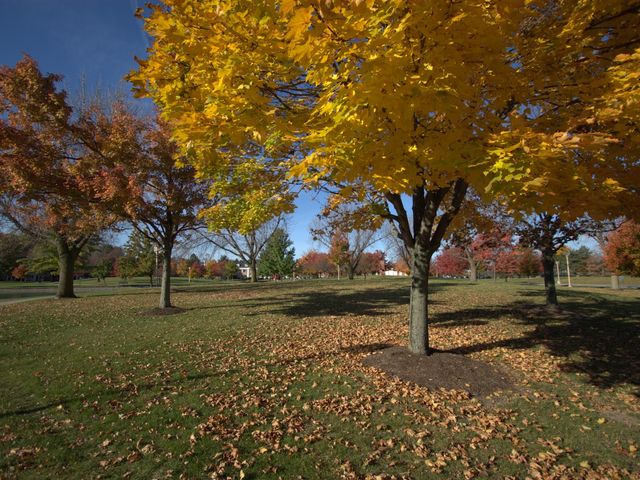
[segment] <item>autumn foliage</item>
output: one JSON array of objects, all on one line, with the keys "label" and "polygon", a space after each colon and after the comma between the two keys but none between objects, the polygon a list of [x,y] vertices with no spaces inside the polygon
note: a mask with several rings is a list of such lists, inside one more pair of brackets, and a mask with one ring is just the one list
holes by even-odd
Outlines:
[{"label": "autumn foliage", "polygon": [[609,235],[604,252],[604,259],[607,266],[611,271],[617,274],[623,274],[635,276],[640,276],[640,225],[632,221],[627,221],[620,226],[617,230]]},{"label": "autumn foliage", "polygon": [[95,98],[76,108],[69,103],[66,92],[59,89],[60,75],[42,74],[33,58],[26,56],[14,67],[0,66],[0,208],[4,217],[9,219],[17,228],[37,238],[47,238],[54,241],[58,250],[60,279],[58,297],[73,297],[73,268],[79,254],[95,234],[115,221],[116,217],[101,206],[104,180],[109,177],[108,171],[111,160],[128,158],[135,140],[135,132],[131,127],[130,117],[124,105],[115,101],[106,106]]},{"label": "autumn foliage", "polygon": [[443,250],[434,260],[432,268],[433,273],[437,276],[454,277],[463,276],[468,268],[468,263],[464,253],[461,248],[455,247],[451,247]]}]

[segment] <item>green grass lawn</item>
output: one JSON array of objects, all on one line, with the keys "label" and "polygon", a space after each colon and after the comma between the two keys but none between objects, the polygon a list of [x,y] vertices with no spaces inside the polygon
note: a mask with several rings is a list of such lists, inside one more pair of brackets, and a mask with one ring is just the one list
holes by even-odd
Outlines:
[{"label": "green grass lawn", "polygon": [[[108,287],[150,286],[150,281],[148,277],[136,277],[125,280],[118,277],[109,277],[100,281],[95,278],[88,278],[75,280],[75,286],[85,288]],[[30,282],[8,281],[0,281],[0,289],[45,288],[57,288],[57,282]],[[190,281],[185,277],[172,277],[172,284],[176,286],[201,285],[217,285],[221,280],[213,280],[201,278],[194,278]],[[159,281],[155,277],[154,282]]]},{"label": "green grass lawn", "polygon": [[[74,284],[76,295],[81,297],[86,296],[138,293],[140,289],[145,289],[149,292],[158,291],[158,287],[151,287],[149,278],[137,277],[125,281],[116,277],[110,277],[101,282],[94,278],[75,280]],[[54,296],[57,289],[57,282],[25,282],[5,281],[0,283],[0,304]],[[188,278],[180,277],[172,277],[172,287],[180,289],[196,289],[207,286],[235,285],[243,280],[225,280],[193,279],[189,282]]]},{"label": "green grass lawn", "polygon": [[[571,276],[572,284],[581,285],[595,285],[610,286],[611,282],[611,276]],[[640,286],[640,277],[620,276],[620,287],[636,287]],[[509,281],[513,281],[519,283],[538,283],[542,285],[543,281],[542,277],[538,277],[534,278],[529,278],[509,279]],[[564,274],[561,278],[561,282],[563,286],[567,286],[567,278]]]},{"label": "green grass lawn", "polygon": [[544,296],[540,287],[515,283],[432,281],[432,346],[507,367],[517,379],[517,390],[479,401],[460,391],[434,391],[397,380],[361,364],[361,359],[385,344],[404,344],[407,333],[405,314],[408,298],[407,279],[362,280],[208,284],[178,290],[173,300],[188,311],[175,316],[150,316],[143,313],[157,304],[157,292],[142,290],[124,295],[41,301],[0,307],[0,478],[384,478],[602,478],[640,478],[637,449],[640,442],[640,304],[639,291],[559,290],[565,314],[548,319],[538,308]]}]

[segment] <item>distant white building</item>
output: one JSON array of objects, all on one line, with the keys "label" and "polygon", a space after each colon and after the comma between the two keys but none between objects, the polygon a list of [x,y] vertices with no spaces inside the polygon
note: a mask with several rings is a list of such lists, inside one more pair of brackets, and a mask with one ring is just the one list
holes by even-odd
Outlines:
[{"label": "distant white building", "polygon": [[240,274],[243,278],[250,278],[250,270],[249,266],[246,263],[242,262],[238,262],[238,270]]},{"label": "distant white building", "polygon": [[401,271],[393,270],[385,270],[384,272],[384,276],[408,276],[407,274]]}]

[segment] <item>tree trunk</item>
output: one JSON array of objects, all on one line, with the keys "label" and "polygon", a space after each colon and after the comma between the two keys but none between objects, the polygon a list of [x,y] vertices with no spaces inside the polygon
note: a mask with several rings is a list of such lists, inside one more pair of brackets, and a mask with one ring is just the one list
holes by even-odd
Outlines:
[{"label": "tree trunk", "polygon": [[57,298],[76,298],[74,291],[74,267],[76,256],[71,252],[68,251],[64,253],[59,253],[58,263],[59,265],[59,280],[57,292]]},{"label": "tree trunk", "polygon": [[350,280],[354,280],[355,272],[355,268],[354,268],[350,265],[347,266],[348,279]]},{"label": "tree trunk", "polygon": [[336,265],[337,269],[337,279],[340,280],[341,278],[341,268],[339,264]]},{"label": "tree trunk", "polygon": [[556,283],[557,285],[561,285],[560,271],[559,267],[559,263],[556,259],[555,261],[556,273],[557,274],[556,279]]},{"label": "tree trunk", "polygon": [[250,283],[254,283],[258,282],[257,269],[257,263],[255,258],[252,258],[249,263],[250,275]]},{"label": "tree trunk", "polygon": [[470,273],[469,278],[471,282],[477,282],[477,267],[475,263],[476,262],[470,262]]},{"label": "tree trunk", "polygon": [[469,251],[465,250],[465,254],[468,262],[469,268],[469,279],[472,283],[477,281],[477,266],[472,254]]},{"label": "tree trunk", "polygon": [[171,258],[173,245],[172,242],[166,242],[164,246],[162,263],[163,267],[162,271],[161,288],[161,293],[159,305],[160,308],[169,308],[172,306],[170,296],[171,293],[170,289],[171,277]]},{"label": "tree trunk", "polygon": [[620,289],[619,278],[619,276],[615,274],[612,274],[611,277],[611,288],[615,290],[616,290]]},{"label": "tree trunk", "polygon": [[57,293],[57,298],[76,298],[74,291],[74,266],[78,253],[71,248],[63,238],[58,238],[57,241],[58,261],[59,269],[59,279]]},{"label": "tree trunk", "polygon": [[554,275],[554,267],[555,261],[552,253],[543,253],[543,262],[544,280],[546,295],[546,306],[556,308],[558,304]]},{"label": "tree trunk", "polygon": [[428,315],[428,289],[429,271],[431,256],[426,247],[417,243],[415,245],[411,273],[410,301],[409,310],[409,348],[411,352],[419,354],[429,354]]}]

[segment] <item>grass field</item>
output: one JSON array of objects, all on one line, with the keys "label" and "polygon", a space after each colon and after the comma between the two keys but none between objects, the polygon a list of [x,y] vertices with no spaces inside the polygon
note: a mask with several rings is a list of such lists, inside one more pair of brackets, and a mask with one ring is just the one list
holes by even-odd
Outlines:
[{"label": "grass field", "polygon": [[[116,277],[110,277],[100,282],[93,278],[76,280],[74,283],[76,295],[80,297],[87,296],[138,293],[142,289],[149,293],[155,291],[159,292],[159,287],[150,287],[149,278],[139,277],[130,279],[126,282]],[[55,296],[57,289],[57,282],[29,282],[1,281],[0,286],[0,304]],[[173,277],[172,282],[172,288],[200,288],[204,286],[219,286],[228,284],[234,285],[240,281],[236,280],[224,280],[192,279],[190,283],[186,277]]]},{"label": "grass field", "polygon": [[[611,282],[611,276],[572,276],[571,280],[573,285],[597,285],[610,287]],[[640,287],[640,277],[620,276],[619,279],[621,287]],[[540,277],[536,278],[531,278],[511,279],[508,281],[513,281],[523,283],[543,283],[543,279]],[[561,282],[563,286],[567,285],[567,276],[561,276]]]},{"label": "grass field", "polygon": [[[150,281],[148,277],[136,277],[125,280],[118,277],[109,277],[100,281],[95,278],[77,279],[74,283],[75,287],[88,288],[142,286],[150,286]],[[0,281],[0,289],[9,289],[22,288],[26,289],[33,288],[57,288],[57,282],[32,282],[10,281]],[[194,278],[190,281],[184,277],[172,277],[172,284],[177,286],[192,285],[214,285],[220,282],[220,280],[214,280],[198,278]],[[154,276],[154,282],[159,281]]]},{"label": "grass field", "polygon": [[539,286],[487,281],[475,285],[454,281],[432,282],[432,342],[435,347],[503,366],[517,379],[517,389],[484,399],[471,398],[463,391],[434,391],[389,377],[361,363],[363,358],[386,345],[406,342],[407,279],[196,285],[175,294],[175,303],[187,311],[174,316],[150,316],[144,312],[156,305],[157,293],[144,290],[121,296],[90,297],[67,301],[45,300],[0,307],[0,478],[392,478],[576,478],[593,479],[640,478],[637,449],[640,442],[640,292],[587,289],[560,289],[563,314],[549,318],[539,307],[544,295]]}]

